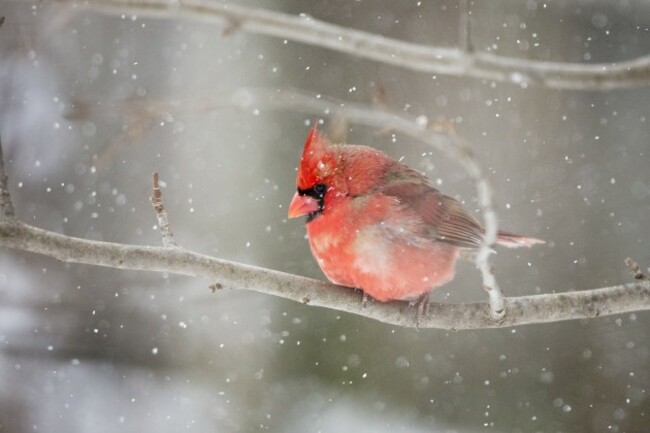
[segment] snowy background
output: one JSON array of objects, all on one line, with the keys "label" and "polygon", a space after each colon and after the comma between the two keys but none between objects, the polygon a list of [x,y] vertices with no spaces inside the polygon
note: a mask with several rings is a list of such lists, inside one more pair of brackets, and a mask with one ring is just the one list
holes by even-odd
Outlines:
[{"label": "snowy background", "polygon": [[[187,248],[228,259],[323,279],[304,238],[304,222],[286,219],[287,206],[294,192],[295,170],[312,115],[295,111],[241,110],[217,103],[238,88],[295,89],[368,104],[381,92],[391,110],[450,119],[480,157],[495,191],[502,228],[546,239],[549,244],[526,251],[501,250],[494,258],[498,280],[508,295],[589,289],[631,281],[622,260],[629,255],[647,266],[650,237],[650,88],[594,92],[554,90],[415,72],[293,42],[236,31],[223,35],[224,27],[194,20],[115,17],[38,2],[4,1],[0,13],[7,18],[0,30],[0,130],[17,214],[29,224],[74,236],[134,244],[161,244],[150,202],[150,174],[157,169],[166,185],[164,198],[177,240]],[[401,329],[329,310],[313,308],[255,293],[227,291],[211,294],[206,280],[65,264],[31,254],[2,250],[0,256],[0,427],[1,432],[177,432],[181,431],[364,432],[643,432],[650,422],[650,316],[647,312],[590,320],[494,330],[454,332]],[[471,33],[474,49],[523,58],[575,62],[604,62],[630,59],[650,53],[650,4],[640,1],[503,1],[472,4]],[[454,47],[458,40],[458,12],[455,1],[277,1],[244,4],[294,15],[304,13],[324,21],[417,43]],[[349,142],[369,144],[427,173],[438,187],[478,212],[474,188],[458,165],[410,138],[350,124],[346,130]],[[485,300],[477,269],[462,262],[457,279],[434,294],[437,300]]]}]

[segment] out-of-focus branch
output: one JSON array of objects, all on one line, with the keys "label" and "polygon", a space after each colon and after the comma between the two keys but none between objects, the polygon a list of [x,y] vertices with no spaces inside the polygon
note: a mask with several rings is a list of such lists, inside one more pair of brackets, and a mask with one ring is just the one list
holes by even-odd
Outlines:
[{"label": "out-of-focus branch", "polygon": [[[413,312],[407,308],[405,303],[372,303],[363,307],[361,294],[350,289],[307,278],[215,258],[178,248],[138,246],[88,240],[66,236],[27,225],[17,220],[0,219],[0,246],[41,254],[69,263],[79,263],[123,269],[164,272],[203,277],[211,281],[219,281],[219,288],[251,290],[306,304],[333,309],[359,315],[389,324],[407,327],[415,327]],[[419,328],[436,328],[454,330],[507,327],[528,324],[556,322],[566,320],[591,318],[635,311],[650,310],[650,281],[638,281],[634,283],[584,291],[506,298],[507,316],[498,322],[491,318],[489,304],[484,302],[455,304],[431,303],[428,314],[420,319]]]},{"label": "out-of-focus branch", "polygon": [[592,64],[544,61],[500,56],[492,53],[472,50],[438,47],[411,43],[324,22],[308,16],[296,16],[264,10],[206,0],[183,0],[170,2],[163,0],[86,0],[82,2],[75,0],[52,0],[56,2],[69,4],[76,8],[86,8],[98,12],[121,16],[128,14],[144,18],[188,18],[227,25],[228,32],[239,30],[276,37],[321,47],[417,71],[511,83],[522,86],[535,85],[558,89],[591,90],[599,91],[646,86],[650,83],[650,55],[619,62]]},{"label": "out-of-focus branch", "polygon": [[7,174],[5,170],[4,163],[4,158],[2,148],[2,144],[0,140],[0,218],[5,219],[11,219],[15,217],[15,213],[12,200],[8,188],[8,179]]},{"label": "out-of-focus branch", "polygon": [[471,34],[470,17],[471,13],[470,6],[470,0],[459,0],[457,7],[459,14],[459,21],[458,19],[459,26],[458,33],[459,31],[458,49],[467,54],[473,52],[473,47],[471,39]]}]

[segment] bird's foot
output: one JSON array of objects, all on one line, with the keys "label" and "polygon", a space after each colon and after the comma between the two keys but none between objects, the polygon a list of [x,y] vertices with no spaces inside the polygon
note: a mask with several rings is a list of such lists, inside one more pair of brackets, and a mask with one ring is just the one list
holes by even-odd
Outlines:
[{"label": "bird's foot", "polygon": [[365,292],[361,292],[363,293],[362,298],[362,308],[364,308],[364,310],[370,301],[371,303],[374,299],[369,295]]},{"label": "bird's foot", "polygon": [[409,303],[410,306],[415,306],[416,310],[415,319],[415,326],[418,330],[421,323],[422,318],[427,316],[429,311],[429,299],[430,293],[426,293],[418,298],[417,300]]}]

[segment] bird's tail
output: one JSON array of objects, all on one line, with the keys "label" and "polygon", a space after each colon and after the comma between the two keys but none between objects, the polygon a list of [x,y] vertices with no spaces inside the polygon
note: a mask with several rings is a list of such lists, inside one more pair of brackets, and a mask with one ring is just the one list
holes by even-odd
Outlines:
[{"label": "bird's tail", "polygon": [[545,244],[546,242],[540,239],[519,235],[503,231],[498,231],[496,243],[503,246],[510,248],[530,247],[537,244]]}]

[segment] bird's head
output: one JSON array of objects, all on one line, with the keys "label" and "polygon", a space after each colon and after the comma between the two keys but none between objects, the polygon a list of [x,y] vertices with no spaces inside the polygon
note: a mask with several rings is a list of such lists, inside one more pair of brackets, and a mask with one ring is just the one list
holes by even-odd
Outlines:
[{"label": "bird's head", "polygon": [[341,171],[342,165],[338,153],[325,137],[319,133],[314,125],[307,136],[297,174],[297,191],[294,196],[289,207],[289,217],[293,218],[308,214],[308,222],[323,212],[325,205],[325,197],[330,189],[334,186],[336,174]]},{"label": "bird's head", "polygon": [[308,214],[308,222],[323,213],[327,206],[345,198],[360,196],[372,191],[383,178],[388,166],[396,162],[382,153],[367,146],[351,145],[334,145],[313,126],[307,137],[298,170],[296,183],[298,187],[289,207],[288,217],[293,218]]}]

